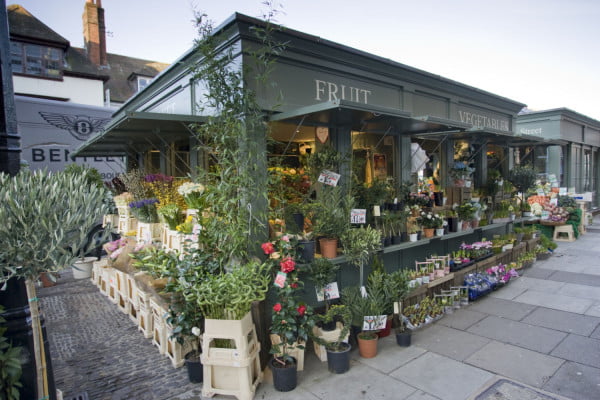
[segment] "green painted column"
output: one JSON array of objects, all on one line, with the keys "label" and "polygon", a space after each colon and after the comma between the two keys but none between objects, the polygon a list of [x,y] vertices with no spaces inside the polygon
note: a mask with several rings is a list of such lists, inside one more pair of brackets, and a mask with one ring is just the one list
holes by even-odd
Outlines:
[{"label": "green painted column", "polygon": [[399,135],[395,141],[396,150],[394,151],[398,158],[395,163],[395,174],[398,178],[398,184],[411,180],[411,167],[412,163],[411,156],[411,140],[410,136],[406,135]]}]

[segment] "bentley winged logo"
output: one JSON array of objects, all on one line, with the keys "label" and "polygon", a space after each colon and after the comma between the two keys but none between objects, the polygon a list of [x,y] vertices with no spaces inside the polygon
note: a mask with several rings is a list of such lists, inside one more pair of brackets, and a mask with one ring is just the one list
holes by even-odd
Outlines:
[{"label": "bentley winged logo", "polygon": [[99,118],[95,118],[83,115],[73,115],[45,112],[40,111],[39,113],[45,121],[54,126],[61,129],[67,130],[72,136],[81,141],[87,140],[92,134],[101,130],[111,119]]}]

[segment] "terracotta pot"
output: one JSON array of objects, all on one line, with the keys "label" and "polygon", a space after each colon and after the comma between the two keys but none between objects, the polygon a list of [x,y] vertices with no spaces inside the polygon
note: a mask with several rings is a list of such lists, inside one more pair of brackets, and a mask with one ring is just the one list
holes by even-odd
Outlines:
[{"label": "terracotta pot", "polygon": [[435,230],[434,228],[423,228],[424,235],[426,238],[430,238],[434,236]]},{"label": "terracotta pot", "polygon": [[[359,349],[359,353],[362,358],[374,358],[377,354],[377,350],[378,336],[369,332],[362,332],[357,336]],[[371,335],[375,338],[362,338],[367,335]]]},{"label": "terracotta pot", "polygon": [[332,259],[337,257],[337,251],[338,239],[321,238],[319,239],[321,255],[326,258]]}]

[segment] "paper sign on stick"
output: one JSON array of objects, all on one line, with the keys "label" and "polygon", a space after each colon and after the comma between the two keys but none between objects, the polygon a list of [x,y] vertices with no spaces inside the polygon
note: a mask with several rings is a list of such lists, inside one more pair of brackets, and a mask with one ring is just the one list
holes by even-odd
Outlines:
[{"label": "paper sign on stick", "polygon": [[318,181],[327,185],[333,186],[337,186],[337,184],[341,175],[329,170],[323,170],[319,176]]},{"label": "paper sign on stick", "polygon": [[337,284],[337,282],[334,282],[327,284],[322,290],[316,289],[317,299],[319,301],[324,301],[325,299],[330,300],[339,298],[340,296]]},{"label": "paper sign on stick", "polygon": [[283,288],[287,279],[287,274],[281,271],[277,273],[277,274],[274,281],[274,285],[279,287],[282,288]]}]

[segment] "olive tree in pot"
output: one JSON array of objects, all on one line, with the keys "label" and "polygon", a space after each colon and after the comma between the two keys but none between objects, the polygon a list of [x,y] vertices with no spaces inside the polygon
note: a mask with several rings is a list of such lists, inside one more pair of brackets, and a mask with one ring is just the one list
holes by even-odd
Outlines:
[{"label": "olive tree in pot", "polygon": [[352,315],[348,307],[344,305],[332,305],[325,314],[315,316],[315,321],[325,323],[339,321],[342,326],[337,337],[332,340],[325,340],[319,337],[311,337],[315,342],[325,347],[327,354],[328,368],[331,373],[341,374],[347,372],[350,366],[350,355],[351,345],[346,341],[350,330]]},{"label": "olive tree in pot", "polygon": [[369,261],[371,255],[381,248],[380,234],[377,230],[369,226],[358,228],[347,230],[342,237],[344,245],[344,255],[349,263],[356,266],[360,269],[360,286],[363,286],[363,275],[364,264]]},{"label": "olive tree in pot", "polygon": [[521,209],[524,214],[530,211],[529,205],[526,201],[526,195],[527,191],[533,187],[537,178],[537,174],[534,168],[530,166],[526,165],[527,166],[517,166],[511,170],[509,175],[508,180],[521,194]]},{"label": "olive tree in pot", "polygon": [[108,207],[104,201],[105,195],[104,188],[89,184],[86,174],[38,171],[33,172],[25,170],[13,177],[0,173],[0,200],[3,204],[0,208],[0,241],[2,245],[0,252],[0,282],[6,285],[9,280],[24,281],[31,314],[31,324],[33,348],[29,351],[33,355],[35,366],[35,377],[22,377],[31,380],[29,384],[23,385],[23,389],[27,391],[23,396],[29,398],[43,398],[47,395],[54,399],[53,386],[53,378],[47,372],[47,366],[51,365],[43,345],[42,327],[40,320],[39,305],[32,299],[37,299],[34,282],[42,272],[56,272],[71,265],[77,257],[76,250],[82,248],[92,227],[98,222],[107,211]]}]

